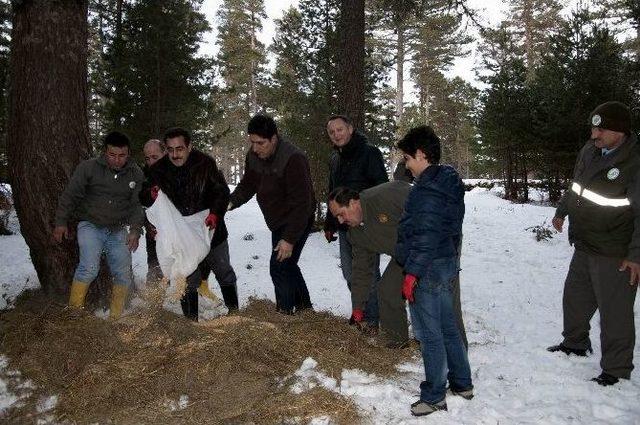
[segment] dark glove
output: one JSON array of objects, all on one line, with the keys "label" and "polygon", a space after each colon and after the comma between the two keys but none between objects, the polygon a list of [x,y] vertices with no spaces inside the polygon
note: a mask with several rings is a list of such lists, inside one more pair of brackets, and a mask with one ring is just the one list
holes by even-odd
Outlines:
[{"label": "dark glove", "polygon": [[151,199],[155,201],[158,195],[159,190],[160,190],[158,186],[156,184],[155,186],[151,187],[150,192]]},{"label": "dark glove", "polygon": [[325,230],[324,233],[325,238],[327,241],[329,243],[333,241],[337,240],[337,238],[338,237],[334,236],[334,232],[332,231]]},{"label": "dark glove", "polygon": [[410,303],[414,303],[414,297],[413,293],[414,289],[417,284],[417,277],[411,274],[406,274],[403,281],[402,290],[402,294],[405,299]]},{"label": "dark glove", "polygon": [[215,214],[211,213],[206,217],[205,221],[205,225],[211,230],[215,229],[217,225],[218,221],[218,217]]}]

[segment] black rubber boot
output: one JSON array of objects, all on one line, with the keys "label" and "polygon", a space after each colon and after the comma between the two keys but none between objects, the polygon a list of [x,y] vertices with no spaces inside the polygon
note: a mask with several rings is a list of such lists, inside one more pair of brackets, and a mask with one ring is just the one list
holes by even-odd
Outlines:
[{"label": "black rubber boot", "polygon": [[611,386],[616,384],[619,382],[619,378],[616,377],[612,375],[602,372],[599,376],[592,378],[591,381],[595,382],[602,386]]},{"label": "black rubber boot", "polygon": [[229,311],[238,310],[239,305],[236,285],[221,285],[221,290],[224,302]]},{"label": "black rubber boot", "polygon": [[184,316],[189,319],[193,321],[198,321],[198,295],[197,291],[187,291],[181,299],[181,305]]},{"label": "black rubber boot", "polygon": [[548,347],[546,351],[552,352],[556,352],[560,351],[567,355],[573,354],[577,356],[584,357],[588,356],[588,354],[593,352],[592,348],[582,349],[576,349],[570,348],[566,346],[562,343]]}]

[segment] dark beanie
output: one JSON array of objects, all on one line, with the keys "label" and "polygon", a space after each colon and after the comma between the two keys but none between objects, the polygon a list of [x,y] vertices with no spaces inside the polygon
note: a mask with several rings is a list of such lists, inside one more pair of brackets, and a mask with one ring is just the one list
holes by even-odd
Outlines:
[{"label": "dark beanie", "polygon": [[630,109],[623,103],[615,101],[610,101],[597,106],[590,115],[589,122],[592,127],[597,127],[608,130],[630,134],[631,130],[631,116]]}]

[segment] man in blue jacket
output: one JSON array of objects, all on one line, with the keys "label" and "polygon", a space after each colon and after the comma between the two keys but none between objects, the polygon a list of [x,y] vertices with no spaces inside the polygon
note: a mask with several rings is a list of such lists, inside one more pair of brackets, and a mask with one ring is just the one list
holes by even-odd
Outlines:
[{"label": "man in blue jacket", "polygon": [[441,150],[439,138],[429,126],[421,126],[410,130],[398,144],[398,148],[402,151],[406,166],[415,178],[415,183],[407,199],[404,212],[399,224],[395,258],[402,267],[405,275],[402,290],[404,296],[409,303],[414,333],[420,344],[425,367],[426,379],[420,385],[421,392],[419,400],[411,405],[412,415],[421,416],[447,409],[445,396],[447,378],[452,393],[468,399],[473,398],[473,388],[467,354],[456,319],[453,297],[454,282],[458,269],[458,257],[464,212],[464,186],[458,174],[452,167],[439,165]]}]

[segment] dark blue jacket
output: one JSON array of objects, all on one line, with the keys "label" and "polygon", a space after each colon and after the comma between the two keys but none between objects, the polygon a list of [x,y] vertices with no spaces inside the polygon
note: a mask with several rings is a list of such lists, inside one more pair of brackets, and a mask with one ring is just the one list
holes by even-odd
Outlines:
[{"label": "dark blue jacket", "polygon": [[438,258],[456,257],[462,231],[462,223],[464,215],[464,186],[457,172],[451,166],[437,165],[431,165],[416,180],[414,186],[407,199],[404,211],[398,226],[398,239],[396,247],[396,261],[403,266],[405,273],[414,275],[419,278],[426,276],[432,261]]}]

